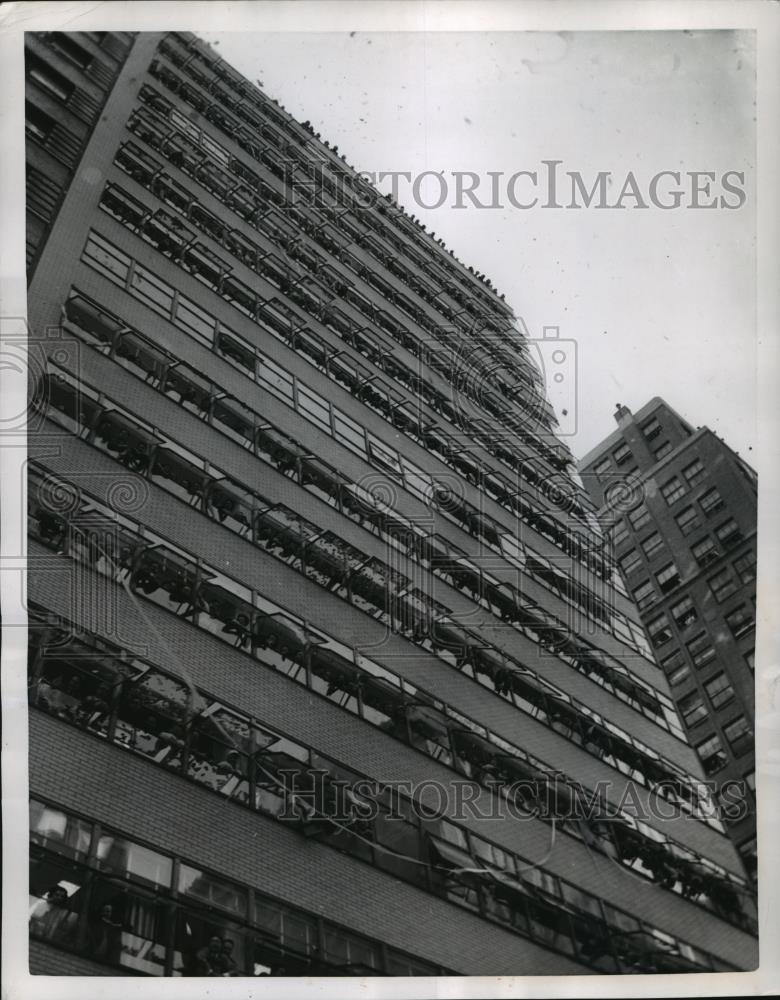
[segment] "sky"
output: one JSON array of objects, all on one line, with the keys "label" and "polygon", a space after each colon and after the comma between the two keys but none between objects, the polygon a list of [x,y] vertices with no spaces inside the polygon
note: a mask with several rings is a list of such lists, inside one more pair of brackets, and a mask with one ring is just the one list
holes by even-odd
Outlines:
[{"label": "sky", "polygon": [[[708,426],[750,462],[756,431],[755,178],[755,58],[752,32],[695,30],[627,32],[346,31],[200,34],[228,61],[300,120],[308,120],[356,169],[369,172],[442,171],[446,189],[429,177],[415,189],[411,181],[398,180],[399,201],[433,230],[462,261],[489,276],[535,339],[542,339],[544,327],[558,327],[566,355],[564,384],[551,386],[567,442],[579,458],[616,427],[612,414],[618,402],[637,410],[654,395],[662,396],[694,426]],[[608,173],[605,203],[614,205],[631,171],[646,209],[628,194],[622,208],[546,208],[545,161],[559,160],[557,203],[571,202],[569,173],[578,172],[589,191],[601,170]],[[650,179],[661,170],[681,172],[682,207],[664,211],[649,200]],[[490,171],[498,174],[500,207],[475,207],[464,196],[458,209],[455,171],[474,171],[481,205],[491,205]],[[535,208],[518,208],[508,200],[506,182],[517,171],[537,171],[537,191],[528,176],[518,180],[513,194],[522,205],[540,196]],[[714,172],[709,193],[693,197],[689,172]],[[672,178],[660,179],[658,201],[671,198]],[[551,379],[549,345],[540,349]],[[740,198],[723,187],[725,181],[745,192]],[[693,208],[694,199],[705,205],[715,198],[716,208]],[[720,196],[738,208],[720,207]],[[378,184],[389,192],[390,179]]]}]

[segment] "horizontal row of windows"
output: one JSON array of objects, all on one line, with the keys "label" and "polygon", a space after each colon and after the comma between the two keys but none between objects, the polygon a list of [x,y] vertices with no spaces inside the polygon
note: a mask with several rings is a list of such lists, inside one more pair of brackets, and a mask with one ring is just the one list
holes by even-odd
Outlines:
[{"label": "horizontal row of windows", "polygon": [[[647,655],[649,651],[640,628],[620,613],[598,601],[582,584],[575,584],[568,574],[528,547],[512,543],[504,527],[479,512],[453,492],[450,484],[438,482],[387,446],[323,397],[307,387],[261,352],[255,350],[251,370],[246,361],[251,346],[225,329],[218,329],[213,341],[219,354],[239,366],[243,373],[252,375],[267,390],[295,409],[304,417],[394,479],[399,480],[428,505],[443,506],[457,523],[521,567],[531,572],[545,587],[591,616],[597,617],[621,639]],[[175,360],[128,329],[126,325],[80,295],[74,295],[65,306],[65,313],[72,329],[75,321],[77,330],[86,331],[110,348],[113,356],[128,365],[147,382],[158,380]],[[146,295],[146,282],[158,280],[146,269],[136,266],[131,284],[137,295],[149,304],[156,303]],[[173,321],[187,329],[193,302],[178,294]],[[241,425],[241,419],[236,413],[230,421],[233,438]],[[233,413],[231,405],[220,403],[220,412]],[[192,392],[197,394],[201,379],[191,385]],[[241,364],[234,359],[239,348],[243,352]],[[255,424],[245,423],[251,433]],[[212,395],[207,386],[205,399]],[[177,371],[176,386],[181,382]],[[171,308],[166,298],[166,311]]]},{"label": "horizontal row of windows", "polygon": [[[723,735],[728,742],[733,756],[738,758],[747,754],[754,754],[754,736],[746,717],[742,714],[721,727]],[[696,749],[707,776],[715,775],[729,763],[729,759],[723,748],[720,736],[716,733],[697,745]],[[696,715],[701,697],[700,692],[695,692],[690,698],[690,712],[692,716]],[[691,725],[695,725],[701,719],[697,716]]]},{"label": "horizontal row of windows", "polygon": [[[747,635],[755,629],[755,614],[748,604],[742,604],[724,615],[725,622],[735,639],[739,639]],[[646,624],[647,632],[651,642],[656,648],[662,645],[671,639],[673,634],[666,614],[661,614]],[[684,597],[669,609],[679,629],[684,629],[698,618],[698,612],[690,597]]]},{"label": "horizontal row of windows", "polygon": [[[222,129],[243,149],[266,166],[281,181],[291,186],[297,195],[308,201],[310,210],[320,216],[316,230],[303,221],[300,227],[306,232],[311,227],[313,236],[330,222],[336,222],[340,237],[349,243],[355,242],[371,251],[384,266],[396,257],[391,248],[375,250],[371,240],[366,240],[357,218],[336,204],[328,205],[324,198],[323,186],[327,186],[327,176],[320,171],[318,175],[320,183],[312,183],[308,176],[304,182],[296,182],[290,164],[279,156],[278,148],[259,145],[257,133],[249,133],[236,122],[229,123],[225,115],[167,68],[154,62],[149,71],[166,86],[174,91],[208,120]],[[523,356],[528,351],[523,340],[515,331],[511,337],[480,317],[477,323],[469,319],[463,337],[457,340],[457,348],[477,362],[477,351],[480,346],[492,359],[488,365],[494,383],[514,402],[521,400],[516,388],[495,372],[496,362],[519,378],[526,394],[536,392],[538,398],[536,410],[544,411],[548,421],[556,419],[550,405],[538,392],[541,380],[539,374]],[[403,303],[398,293],[393,295],[407,314],[432,336],[451,347],[455,332],[450,326],[446,332],[423,311],[410,303]],[[139,95],[154,109],[173,118],[176,109],[150,87],[145,86]],[[435,305],[446,316],[453,313],[450,323],[458,320],[462,312],[449,311],[439,300]],[[376,223],[376,217],[358,208],[356,214],[363,223]],[[313,169],[308,158],[303,158],[303,169],[308,175]],[[499,338],[505,340],[508,349],[504,350],[498,343]],[[340,245],[330,232],[330,244]],[[224,150],[223,162],[228,162],[229,154]],[[317,239],[329,249],[327,242]]]},{"label": "horizontal row of windows", "polygon": [[[273,240],[284,253],[288,269],[292,269],[292,260],[305,267],[297,287],[290,281],[291,295],[302,303],[311,303],[308,286],[326,283],[331,290],[345,299],[421,361],[435,370],[464,395],[529,443],[557,469],[566,469],[572,460],[559,441],[547,441],[530,431],[529,423],[540,419],[545,427],[549,426],[550,408],[541,390],[541,378],[536,371],[512,385],[493,364],[485,365],[475,353],[474,342],[468,351],[453,346],[451,329],[435,328],[429,341],[413,335],[386,312],[355,289],[329,262],[329,258],[300,239],[302,232],[379,292],[385,302],[398,295],[376,270],[367,266],[348,248],[354,244],[367,248],[357,231],[346,246],[340,246],[321,223],[315,225],[302,210],[288,205],[283,216],[277,207],[281,196],[265,181],[157,94],[152,88],[144,86],[139,97],[147,104],[133,112],[126,127],[178,168],[189,175],[264,236]],[[215,216],[198,206],[198,224],[220,240],[226,228]],[[476,383],[478,373],[513,404],[527,410],[522,417]],[[122,156],[131,174],[148,177],[148,156]],[[393,270],[394,262],[387,251],[377,251],[378,259]],[[246,258],[247,247],[236,241],[234,252],[241,260]],[[457,377],[464,367],[463,357],[468,359],[468,378]]]},{"label": "horizontal row of windows", "polygon": [[[724,508],[725,504],[717,488],[712,487],[696,499],[701,510],[691,505],[674,516],[683,535],[688,535],[702,525],[701,512],[710,517]],[[648,507],[643,504],[628,512],[628,522],[635,533],[651,522],[651,515]],[[612,544],[616,547],[629,538],[629,529],[622,517],[611,528]],[[669,495],[673,495],[679,486],[683,491],[676,494],[676,500],[686,492],[684,487],[676,479],[667,484]]]},{"label": "horizontal row of windows", "polygon": [[50,49],[106,91],[110,87],[118,72],[117,64],[110,65],[94,54],[89,48],[83,44],[83,37],[78,34],[57,31],[36,33],[35,37],[40,40]]},{"label": "horizontal row of windows", "polygon": [[[436,640],[421,635],[417,642],[446,662],[471,671],[472,676],[508,699],[525,713],[538,718],[582,749],[674,802],[703,821],[719,829],[706,788],[697,787],[697,780],[644,744],[547,681],[535,677],[522,664],[482,642],[471,649],[467,631],[445,619],[436,623]],[[223,625],[232,625],[231,634],[239,636],[235,644],[254,645],[253,622],[257,615],[250,589],[215,570],[203,566],[193,556],[151,533],[125,518],[121,518],[122,545],[116,541],[117,514],[91,498],[88,505],[97,520],[96,535],[116,554],[102,568],[108,577],[119,581],[129,578],[135,587],[166,609],[185,616],[225,640]],[[30,530],[47,545],[91,566],[100,561],[94,550],[80,542],[78,519],[50,515],[30,493],[30,502],[36,505]],[[149,572],[143,574],[141,586],[133,569],[139,560],[149,560]],[[361,597],[372,587],[381,590],[383,583],[370,576]],[[459,650],[463,662],[459,664],[456,657],[444,653],[446,645]],[[223,616],[229,612],[227,621],[211,613],[212,603]],[[247,620],[239,631],[235,631],[239,613]],[[153,549],[160,546],[167,556],[154,555]],[[479,677],[483,670],[489,671],[489,681]],[[169,558],[176,565],[175,571],[168,566]],[[44,513],[43,527],[38,513]]]},{"label": "horizontal row of windows", "polygon": [[[198,589],[176,574],[176,592],[166,600],[158,599],[154,587],[161,572],[154,560],[137,568],[133,581],[142,593],[169,609],[174,604],[178,612],[242,650],[247,649],[258,659],[412,747],[495,792],[508,795],[507,785],[518,779],[556,789],[556,795],[564,805],[575,801],[579,784],[568,787],[562,774],[385,668],[301,622],[296,625],[289,615],[263,598],[263,615],[229,596],[210,582]],[[662,875],[665,887],[711,908],[715,905],[711,896],[701,896],[702,874],[720,884],[731,881],[725,870],[665,837],[627,813],[617,811],[604,800],[597,811],[611,820],[591,829],[587,843],[622,864],[658,882]],[[101,563],[100,552],[116,551],[118,542],[98,533],[94,517],[76,529],[76,542],[65,550],[91,548],[97,569],[110,570],[110,558]],[[58,519],[35,501],[33,533],[45,543],[61,549]],[[532,686],[530,674],[516,686],[519,703],[538,715],[540,688]],[[581,840],[583,833],[580,819],[557,815],[557,823],[569,834]],[[515,804],[538,810],[540,805],[526,788],[525,797]],[[91,690],[99,682],[78,674],[76,688]],[[745,913],[727,908],[717,911],[727,919],[741,921]],[[39,496],[49,490],[46,482],[36,485],[29,485]],[[56,689],[66,689],[72,682],[61,677]],[[541,817],[550,820],[549,812],[541,811]]]},{"label": "horizontal row of windows", "polygon": [[[199,61],[215,78],[193,77],[230,109],[245,114],[247,101],[255,105],[265,118],[269,118],[308,152],[312,152],[309,136],[301,133],[305,127],[281,114],[262,92],[239,77],[235,71],[222,61],[215,62],[196,42],[192,45],[183,41],[184,52],[178,52],[169,40],[182,38],[174,33],[160,44],[159,51],[176,65],[192,74],[194,60]],[[385,217],[396,223],[404,234],[413,238],[414,249],[397,240],[382,220],[366,213],[360,216],[396,250],[409,256],[424,274],[433,275],[452,298],[476,319],[482,318],[482,312],[476,309],[469,296],[476,296],[501,326],[510,318],[508,307],[499,306],[495,299],[481,289],[475,280],[470,280],[443,256],[426,243],[399,209],[400,218],[393,219],[385,209]],[[282,135],[266,124],[252,116],[247,120],[264,136],[272,140],[277,149],[293,152]],[[344,176],[359,196],[368,190],[369,196],[376,196],[363,179],[353,172]],[[230,97],[217,84],[217,80],[227,83],[238,95],[238,101]],[[409,270],[409,283],[418,294],[419,278]],[[429,289],[430,302],[433,306],[434,290]],[[462,294],[454,282],[458,283],[467,295]]]},{"label": "horizontal row of windows", "polygon": [[[215,170],[208,170],[203,156],[177,150],[176,165],[189,174],[263,234],[276,231],[276,241],[282,239],[283,261],[251,241],[201,206],[192,194],[163,172],[160,164],[130,142],[119,149],[115,162],[127,173],[184,216],[250,268],[275,285],[298,306],[339,335],[393,379],[414,393],[510,468],[521,470],[528,479],[529,459],[497,442],[494,424],[489,433],[452,401],[453,393],[439,391],[417,371],[405,365],[374,337],[356,329],[351,318],[333,304],[339,296],[354,306],[376,325],[379,309],[344,280],[323,256],[306,249],[306,270],[296,273],[288,258],[303,255],[302,244],[282,236],[275,221],[276,213],[269,212],[253,193],[226,174],[221,181],[211,176]],[[455,356],[449,364],[441,355],[434,366],[455,389],[455,397],[462,394],[489,411],[491,416],[511,429],[513,439],[519,439],[558,469],[569,469],[565,460],[539,437],[522,427],[538,412],[538,404],[522,395],[515,403],[526,408],[528,414],[521,418],[496,396],[476,387],[476,373]],[[114,211],[135,218],[145,209],[119,189],[113,189]],[[331,346],[326,343],[314,352],[303,348],[304,358],[315,364]],[[585,520],[585,511],[574,499],[567,506],[567,511]],[[530,470],[538,487],[544,490],[548,473]],[[172,150],[171,135],[158,135],[159,146]],[[355,258],[356,263],[367,272],[366,280],[379,280]],[[148,123],[135,123],[149,140]],[[284,325],[287,343],[293,339],[288,324]],[[305,319],[293,313],[297,326],[305,325]],[[339,258],[353,256],[344,250]]]},{"label": "horizontal row of windows", "polygon": [[[465,551],[398,514],[393,508],[309,453],[306,448],[260,417],[231,400],[221,387],[206,381],[186,364],[170,357],[122,321],[76,291],[72,293],[63,310],[67,329],[95,347],[107,351],[109,357],[217,429],[251,449],[256,456],[281,471],[319,499],[383,539],[389,545],[430,569],[432,558],[456,561],[467,556]],[[599,652],[599,660],[591,656],[572,656],[558,650],[560,658],[663,727],[680,734],[679,720],[670,700],[631,674],[620,662]],[[536,552],[496,525],[489,538],[485,530],[477,535],[497,553],[560,596],[569,597],[568,578]],[[439,513],[451,517],[446,500],[431,489],[423,499]],[[333,408],[336,437],[344,443],[338,410]],[[363,457],[369,458],[365,438],[361,436]],[[380,488],[380,493],[391,499],[390,492]],[[247,428],[243,434],[236,433],[243,424]]]},{"label": "horizontal row of windows", "polygon": [[[410,580],[378,559],[371,560],[329,531],[326,535],[316,526],[205,463],[187,449],[143,425],[129,412],[62,374],[49,382],[44,392],[52,415],[68,428],[138,472],[311,578],[417,643],[430,649],[439,624],[451,610],[410,585]],[[555,637],[565,626],[508,584],[501,584],[452,545],[399,519],[390,508],[380,511],[364,489],[330,480],[315,461],[303,458],[300,479],[317,487],[316,496],[327,494],[330,504],[356,512],[361,522],[373,516],[379,524],[389,516],[392,529],[384,534],[394,549],[412,557],[449,584],[527,636],[534,644],[542,644],[649,718],[681,737],[682,731],[671,703],[653,690],[594,658],[594,650],[574,640],[567,631]],[[545,566],[506,536],[507,550],[514,550],[514,562],[539,574]]]},{"label": "horizontal row of windows", "polygon": [[[576,914],[622,929],[617,910],[541,868],[411,801],[245,715],[142,660],[112,657],[107,649],[99,657],[86,639],[51,627],[37,634],[31,697],[38,707],[97,736],[113,741],[205,786],[221,796],[263,812],[304,833],[418,885],[422,875],[425,888],[536,938],[527,907],[541,901],[553,928],[563,924],[564,939],[543,942],[566,953],[574,953],[566,935],[566,921]],[[705,867],[696,866],[697,885],[690,884],[688,895],[707,895],[713,908],[729,912],[733,919],[741,912],[740,889],[712,878]],[[622,852],[634,861],[640,855],[640,868],[661,863],[659,855],[643,845],[635,832],[619,827]],[[409,705],[409,722],[432,739],[437,719],[418,701]],[[546,787],[554,811],[568,808],[557,783]],[[495,888],[512,890],[499,900],[510,906],[495,907]],[[528,769],[522,772],[526,788],[533,785]],[[742,914],[739,923],[752,927],[752,919]],[[666,879],[674,881],[673,868],[666,868]]]},{"label": "horizontal row of windows", "polygon": [[[298,192],[314,202],[318,198],[325,205],[324,190],[335,198],[331,208],[338,213],[340,228],[349,229],[346,213],[351,211],[365,223],[375,226],[379,221],[354,199],[348,196],[343,186],[339,187],[322,168],[322,160],[316,161],[308,154],[288,144],[281,147],[274,142],[272,156],[269,147],[263,149],[258,142],[259,136],[270,138],[268,127],[253,121],[249,127],[255,131],[247,132],[241,121],[223,112],[213,100],[213,89],[205,94],[187,82],[162,61],[156,59],[150,64],[148,72],[168,89],[262,162],[281,180],[294,185]],[[495,359],[510,369],[519,367],[517,355],[513,356],[511,351],[524,350],[518,342],[519,338],[513,339],[508,332],[494,326],[483,318],[480,325],[496,335],[492,338],[484,338],[477,331],[477,341],[484,340],[486,349]],[[473,334],[473,320],[461,320],[457,311],[440,303],[435,307],[450,321],[461,327],[464,333]],[[317,193],[309,191],[310,183],[295,181],[293,162],[309,177],[317,171],[319,182]],[[415,320],[426,328],[429,321],[424,310],[415,308]],[[282,159],[281,152],[292,159]],[[400,250],[405,253],[407,248],[401,245]],[[242,105],[240,110],[247,111],[246,105]],[[389,239],[394,245],[400,241]]]},{"label": "horizontal row of windows", "polygon": [[260,976],[445,975],[454,973],[298,908],[285,905],[253,887],[248,887],[128,837],[101,822],[86,819],[35,798],[30,803],[30,933],[33,938],[73,950],[128,975],[179,976]]},{"label": "horizontal row of windows", "polygon": [[[213,330],[209,336],[197,329],[191,317],[196,311],[202,321],[206,318],[213,324],[213,318],[185,296],[96,233],[91,232],[84,249],[82,260],[191,334],[199,335],[210,348],[223,344],[222,324],[215,343]],[[604,565],[596,551],[581,534],[566,528],[500,474],[481,475],[477,488],[571,556],[580,560],[590,569],[603,573]],[[225,347],[221,352],[256,382],[262,379],[265,387],[288,405],[295,406],[294,384],[299,381],[242,338],[225,330]],[[198,243],[197,248],[188,245],[178,265],[185,266],[196,277],[228,296],[232,293],[223,281],[220,264],[206,248]],[[371,394],[371,386],[356,386],[346,374],[344,385],[383,416],[384,399],[377,393]],[[436,455],[460,476],[464,453],[454,443],[450,448],[443,441]],[[395,451],[383,444],[381,452],[397,456],[391,464],[382,464],[379,450],[375,449],[380,468],[398,480],[402,480],[401,463]],[[334,380],[339,380],[344,363],[341,358],[338,365],[330,367]],[[247,354],[255,359],[251,368],[237,359]],[[423,444],[431,450],[434,442],[431,431]],[[454,503],[458,503],[462,487],[455,493],[448,488]],[[328,431],[328,423],[323,418],[319,428]],[[271,310],[265,308],[264,316],[272,320]],[[167,229],[159,234],[161,240],[167,238]]]},{"label": "horizontal row of windows", "polygon": [[101,106],[101,102],[55,69],[36,53],[26,47],[25,52],[25,78],[31,81],[51,98],[70,110],[74,115],[88,124],[92,124],[97,117]]}]

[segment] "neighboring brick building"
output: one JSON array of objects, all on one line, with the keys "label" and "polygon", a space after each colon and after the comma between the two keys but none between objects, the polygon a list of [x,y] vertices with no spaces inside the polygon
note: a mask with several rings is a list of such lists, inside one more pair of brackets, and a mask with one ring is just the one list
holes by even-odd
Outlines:
[{"label": "neighboring brick building", "polygon": [[[668,678],[678,711],[705,770],[722,791],[727,828],[752,876],[756,871],[756,849],[754,745],[754,651],[755,639],[757,487],[756,473],[707,427],[695,430],[661,399],[655,397],[635,415],[623,406],[615,414],[619,428],[581,460],[580,469],[590,494],[610,521],[617,514],[612,533],[615,555],[661,666]],[[635,484],[628,492],[623,488],[627,481]]]},{"label": "neighboring brick building", "polygon": [[[630,603],[624,595],[568,450],[559,442],[526,341],[501,297],[389,200],[379,197],[329,148],[191,35],[29,37],[29,160],[64,193],[42,228],[32,201],[29,309],[33,403],[29,439],[30,748],[33,972],[203,975],[210,969],[249,975],[548,974],[746,969],[756,965],[755,905],[742,865],[699,783],[703,776]],[[89,135],[68,110],[96,60],[124,46],[121,66]],[[582,789],[600,808],[588,818],[571,814]],[[84,155],[61,172],[60,141]],[[39,124],[41,108],[69,134],[63,139]],[[663,819],[651,804],[660,797],[679,814]]]}]

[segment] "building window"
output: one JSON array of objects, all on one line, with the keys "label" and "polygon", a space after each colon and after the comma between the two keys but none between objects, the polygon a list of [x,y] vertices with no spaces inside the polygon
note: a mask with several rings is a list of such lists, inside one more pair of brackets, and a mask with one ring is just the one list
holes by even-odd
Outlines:
[{"label": "building window", "polygon": [[725,673],[722,671],[705,684],[705,691],[713,709],[718,709],[729,702],[734,696],[734,692]]},{"label": "building window", "polygon": [[655,450],[654,455],[656,461],[659,461],[673,450],[672,444],[668,441],[665,441]]},{"label": "building window", "polygon": [[611,459],[608,457],[599,462],[594,468],[594,472],[597,478],[600,480],[607,478],[610,474],[613,468]]},{"label": "building window", "polygon": [[688,487],[692,488],[704,479],[706,474],[705,469],[701,461],[697,458],[693,463],[683,468],[683,474],[688,483]]},{"label": "building window", "polygon": [[25,127],[28,135],[40,142],[45,142],[55,127],[56,121],[29,101],[25,103]]},{"label": "building window", "polygon": [[84,249],[83,258],[89,265],[115,282],[124,286],[130,269],[131,258],[119,250],[95,233],[91,233]]},{"label": "building window", "polygon": [[674,477],[661,487],[661,492],[668,505],[672,505],[685,494],[686,490],[681,481],[676,477]]},{"label": "building window", "polygon": [[687,536],[701,524],[697,510],[693,507],[687,507],[674,517],[682,534]]},{"label": "building window", "polygon": [[640,506],[629,512],[628,517],[634,531],[636,531],[648,524],[651,520],[649,510],[644,506]]},{"label": "building window", "polygon": [[665,673],[670,684],[674,686],[679,684],[689,677],[691,673],[689,665],[685,660],[681,650],[677,650],[661,661],[661,666]]},{"label": "building window", "polygon": [[730,745],[734,755],[738,757],[743,755],[753,749],[753,735],[749,725],[745,716],[741,716],[723,727],[723,733]]},{"label": "building window", "polygon": [[672,630],[665,615],[662,614],[647,624],[647,631],[652,645],[657,648],[662,645],[672,637]]},{"label": "building window", "polygon": [[617,547],[629,537],[629,533],[625,520],[621,519],[611,528],[612,540],[613,546]]},{"label": "building window", "polygon": [[680,579],[678,571],[676,567],[673,563],[669,563],[656,573],[656,578],[660,591],[665,594],[675,589],[680,584]]},{"label": "building window", "polygon": [[720,510],[724,507],[724,503],[717,488],[711,488],[700,497],[698,501],[703,511],[709,516]]},{"label": "building window", "polygon": [[709,636],[705,632],[701,632],[695,637],[687,643],[687,648],[693,662],[698,669],[710,662],[715,656],[715,651]]},{"label": "building window", "polygon": [[362,426],[338,408],[333,407],[333,415],[334,435],[339,442],[351,450],[361,455],[366,456],[365,432]]},{"label": "building window", "polygon": [[50,66],[33,54],[26,52],[25,57],[27,76],[52,96],[64,103],[68,101],[75,89],[75,85],[70,82],[66,77],[56,71]]},{"label": "building window", "polygon": [[721,602],[737,590],[737,585],[729,569],[725,569],[708,579],[708,584],[717,602]]},{"label": "building window", "polygon": [[86,70],[89,66],[93,59],[92,55],[69,37],[64,32],[49,32],[48,39],[51,45],[61,54],[67,59],[82,70]]},{"label": "building window", "polygon": [[751,878],[755,878],[757,871],[757,836],[753,836],[738,846],[738,850],[746,870],[748,874]]},{"label": "building window", "polygon": [[711,538],[708,536],[691,546],[691,552],[700,567],[704,567],[717,560],[719,556],[717,547]]},{"label": "building window", "polygon": [[706,774],[710,776],[723,768],[728,762],[727,756],[717,735],[713,735],[696,747],[696,750]]},{"label": "building window", "polygon": [[655,532],[641,542],[641,545],[646,557],[649,559],[663,546],[663,540],[658,532]]},{"label": "building window", "polygon": [[642,425],[640,429],[645,437],[648,441],[652,440],[661,433],[661,426],[658,420],[654,417]]},{"label": "building window", "polygon": [[755,770],[754,770],[745,775],[745,781],[749,789],[755,794]]},{"label": "building window", "polygon": [[743,536],[737,522],[733,519],[729,519],[716,529],[716,534],[724,547],[729,547],[741,541]]},{"label": "building window", "polygon": [[747,634],[753,629],[755,624],[753,615],[747,605],[741,605],[725,616],[725,619],[734,637],[739,638]]},{"label": "building window", "polygon": [[749,651],[745,656],[745,660],[750,670],[754,672],[755,656],[754,651]]},{"label": "building window", "polygon": [[624,443],[613,452],[613,457],[616,465],[619,466],[625,464],[631,457],[632,453],[630,447]]},{"label": "building window", "polygon": [[753,551],[749,551],[736,559],[733,564],[735,570],[739,578],[742,583],[747,583],[756,579],[756,555]]},{"label": "building window", "polygon": [[653,604],[657,598],[654,586],[651,581],[646,581],[633,591],[634,600],[639,610],[644,610]]},{"label": "building window", "polygon": [[636,550],[632,550],[620,560],[621,569],[626,576],[632,573],[641,566],[642,561],[639,552]]},{"label": "building window", "polygon": [[689,596],[686,596],[670,607],[670,612],[676,623],[679,628],[684,629],[698,618],[698,614],[692,600]]},{"label": "building window", "polygon": [[707,718],[708,712],[700,692],[697,690],[679,700],[679,709],[685,725],[690,728]]}]

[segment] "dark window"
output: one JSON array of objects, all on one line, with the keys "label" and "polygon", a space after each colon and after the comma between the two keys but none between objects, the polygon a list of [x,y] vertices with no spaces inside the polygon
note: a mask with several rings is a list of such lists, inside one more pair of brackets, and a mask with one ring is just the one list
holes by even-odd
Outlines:
[{"label": "dark window", "polygon": [[756,555],[753,551],[749,551],[736,559],[733,564],[741,582],[746,583],[756,579]]},{"label": "dark window", "polygon": [[594,473],[598,479],[605,479],[611,472],[613,467],[611,459],[608,457],[598,463],[594,468]]},{"label": "dark window", "polygon": [[725,616],[725,619],[731,631],[735,638],[739,638],[747,634],[753,629],[755,624],[753,615],[747,605],[741,605]]},{"label": "dark window", "polygon": [[668,441],[665,441],[655,450],[654,455],[655,458],[658,462],[673,450],[672,444]]},{"label": "dark window", "polygon": [[82,70],[87,68],[92,61],[92,55],[86,50],[67,35],[61,32],[50,32],[47,39],[52,46],[54,48],[67,59]]},{"label": "dark window", "polygon": [[628,517],[634,530],[636,531],[650,522],[650,514],[648,510],[645,506],[641,506],[628,513]]},{"label": "dark window", "polygon": [[663,545],[663,540],[658,532],[655,532],[641,542],[642,549],[649,560]]},{"label": "dark window", "polygon": [[729,547],[742,540],[742,534],[737,522],[733,519],[729,519],[716,529],[716,534],[718,538],[725,547]]},{"label": "dark window", "polygon": [[715,656],[715,651],[709,636],[705,632],[701,632],[686,644],[690,655],[694,663],[697,668],[703,666],[712,660]]},{"label": "dark window", "polygon": [[724,503],[717,488],[712,488],[699,497],[698,501],[702,509],[707,515],[711,515],[724,507]]},{"label": "dark window", "polygon": [[615,463],[619,466],[628,461],[631,457],[631,449],[627,444],[623,444],[613,452],[613,456]]},{"label": "dark window", "polygon": [[633,592],[634,599],[638,609],[643,610],[652,605],[657,598],[654,586],[651,581],[645,581],[637,588]]},{"label": "dark window", "polygon": [[651,621],[647,626],[647,631],[653,646],[657,647],[663,644],[672,637],[672,631],[665,615],[661,615]]},{"label": "dark window", "polygon": [[43,143],[52,132],[56,124],[56,121],[29,101],[25,102],[25,125],[27,133],[33,138]]},{"label": "dark window", "polygon": [[704,567],[717,560],[719,556],[717,547],[712,539],[708,535],[705,538],[691,546],[691,552],[699,566]]},{"label": "dark window", "polygon": [[643,434],[648,441],[653,439],[661,433],[661,426],[658,420],[654,417],[640,426]]},{"label": "dark window", "polygon": [[680,579],[678,571],[676,567],[673,563],[669,563],[656,573],[656,579],[661,592],[665,594],[675,589],[680,584]]},{"label": "dark window", "polygon": [[686,627],[698,618],[698,614],[691,598],[686,596],[671,606],[670,612],[678,627],[682,629]]},{"label": "dark window", "polygon": [[686,490],[681,481],[676,477],[674,477],[661,487],[661,492],[668,505],[672,505],[685,494]]},{"label": "dark window", "polygon": [[674,517],[682,534],[688,535],[699,526],[700,522],[697,510],[693,507],[687,507]]},{"label": "dark window", "polygon": [[632,550],[620,560],[620,565],[623,573],[627,575],[632,573],[641,566],[642,562],[640,554],[636,550]]},{"label": "dark window", "polygon": [[705,470],[701,461],[698,459],[683,469],[683,474],[688,483],[689,488],[693,488],[697,484],[705,477]]},{"label": "dark window", "polygon": [[629,537],[629,532],[624,520],[622,519],[615,524],[611,530],[613,546],[618,546]]},{"label": "dark window", "polygon": [[755,661],[755,654],[753,650],[745,654],[745,660],[747,664],[751,671],[754,671]]},{"label": "dark window", "polygon": [[734,692],[725,673],[719,673],[705,684],[705,691],[713,709],[718,709],[724,705],[734,697]]},{"label": "dark window", "polygon": [[729,569],[724,569],[708,579],[708,584],[716,600],[720,603],[737,590],[737,585]]},{"label": "dark window", "polygon": [[718,736],[713,735],[695,747],[706,774],[709,776],[715,773],[727,764],[728,760]]},{"label": "dark window", "polygon": [[730,745],[734,755],[738,757],[750,751],[753,747],[753,734],[745,716],[741,716],[723,727],[723,733]]},{"label": "dark window", "polygon": [[70,82],[66,77],[56,71],[41,59],[29,52],[25,52],[25,59],[27,76],[52,96],[64,103],[68,101],[75,89],[75,85]]},{"label": "dark window", "polygon": [[679,709],[684,722],[688,727],[692,727],[706,718],[708,714],[707,709],[704,703],[701,693],[697,690],[679,700]]}]

